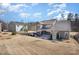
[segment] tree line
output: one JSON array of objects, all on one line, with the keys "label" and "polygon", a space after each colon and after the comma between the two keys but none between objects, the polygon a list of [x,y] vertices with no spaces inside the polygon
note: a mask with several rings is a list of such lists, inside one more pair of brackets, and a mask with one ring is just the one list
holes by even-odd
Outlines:
[{"label": "tree line", "polygon": [[79,21],[79,14],[75,13],[76,14],[70,13],[69,13],[67,17],[67,20],[70,21]]}]

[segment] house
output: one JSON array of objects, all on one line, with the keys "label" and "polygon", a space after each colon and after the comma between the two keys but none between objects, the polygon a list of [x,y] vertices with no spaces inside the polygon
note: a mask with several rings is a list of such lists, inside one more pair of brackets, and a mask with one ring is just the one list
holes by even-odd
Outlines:
[{"label": "house", "polygon": [[1,20],[0,19],[1,27],[2,27],[1,31],[8,31],[8,25],[5,21]]},{"label": "house", "polygon": [[38,25],[40,25],[39,22],[31,22],[33,23],[28,23],[28,27],[29,25],[28,30],[31,31],[37,31],[38,29]]},{"label": "house", "polygon": [[52,38],[53,40],[56,39],[54,40],[59,39],[68,39],[69,37],[69,33],[71,30],[71,25],[70,21],[64,20],[60,20],[58,21],[54,19],[50,20],[48,20],[40,22],[40,27],[38,31],[46,31],[51,33],[52,34]]},{"label": "house", "polygon": [[8,26],[8,31],[13,32],[18,32],[23,31],[27,31],[28,29],[27,23],[19,22],[10,22]]},{"label": "house", "polygon": [[69,33],[71,30],[71,22],[66,20],[59,20],[61,21],[57,21],[53,26],[51,29],[53,29],[53,33],[56,32],[55,34],[57,39],[68,39],[69,37]]}]

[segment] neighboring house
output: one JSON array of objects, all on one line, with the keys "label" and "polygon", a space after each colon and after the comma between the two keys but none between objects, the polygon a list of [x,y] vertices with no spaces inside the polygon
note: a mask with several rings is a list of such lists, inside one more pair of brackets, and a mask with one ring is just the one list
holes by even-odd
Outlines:
[{"label": "neighboring house", "polygon": [[8,31],[8,25],[5,21],[1,20],[0,19],[1,27],[2,27],[1,31]]},{"label": "neighboring house", "polygon": [[52,35],[52,39],[68,39],[69,37],[69,33],[71,30],[71,25],[70,21],[64,20],[58,20],[60,21],[55,20],[51,19],[53,20],[49,20],[41,22],[40,23],[40,27],[38,31],[46,31],[51,33]]},{"label": "neighboring house", "polygon": [[2,30],[2,25],[1,27],[2,23],[0,23],[0,33]]},{"label": "neighboring house", "polygon": [[56,19],[51,19],[53,20],[49,20],[41,21],[39,26],[39,30],[42,30],[49,31],[53,25],[56,21]]},{"label": "neighboring house", "polygon": [[8,26],[8,31],[13,32],[27,31],[28,29],[28,27],[26,23],[18,22],[10,22]]},{"label": "neighboring house", "polygon": [[40,25],[39,22],[31,22],[33,23],[29,23],[28,26],[29,26],[28,29],[30,31],[37,31],[38,29],[38,25]]}]

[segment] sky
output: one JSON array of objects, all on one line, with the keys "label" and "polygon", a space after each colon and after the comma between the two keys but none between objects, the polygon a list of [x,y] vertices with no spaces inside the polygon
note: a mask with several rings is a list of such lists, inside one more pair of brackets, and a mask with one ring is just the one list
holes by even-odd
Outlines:
[{"label": "sky", "polygon": [[79,15],[79,3],[0,3],[0,19],[1,19],[8,22],[12,21],[23,22],[34,22],[46,20],[55,19],[55,18],[59,20],[61,19],[61,14],[64,14],[64,17],[66,20],[68,13],[78,13]]}]

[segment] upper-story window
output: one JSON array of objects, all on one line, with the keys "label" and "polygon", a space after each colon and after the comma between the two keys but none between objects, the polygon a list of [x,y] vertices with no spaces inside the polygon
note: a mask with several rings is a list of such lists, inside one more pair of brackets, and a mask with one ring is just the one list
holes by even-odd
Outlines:
[{"label": "upper-story window", "polygon": [[48,25],[43,24],[43,26],[42,24],[40,28],[43,29],[49,29],[51,27]]}]

